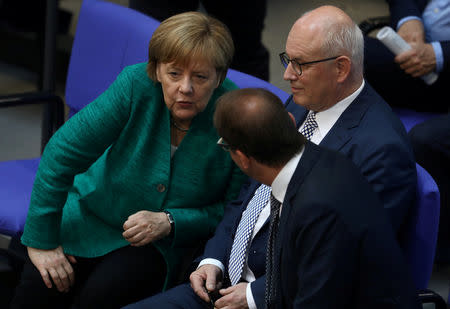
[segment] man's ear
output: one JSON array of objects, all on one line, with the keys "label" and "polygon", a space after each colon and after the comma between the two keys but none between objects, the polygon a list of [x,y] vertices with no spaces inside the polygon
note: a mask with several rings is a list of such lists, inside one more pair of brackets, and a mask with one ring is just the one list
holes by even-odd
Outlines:
[{"label": "man's ear", "polygon": [[352,63],[349,57],[345,56],[341,56],[336,59],[336,65],[338,77],[337,76],[337,81],[340,83],[344,82],[348,77],[350,73]]},{"label": "man's ear", "polygon": [[241,151],[237,149],[234,152],[234,154],[237,161],[238,159],[238,165],[243,171],[247,171],[249,169],[250,165],[250,158]]}]

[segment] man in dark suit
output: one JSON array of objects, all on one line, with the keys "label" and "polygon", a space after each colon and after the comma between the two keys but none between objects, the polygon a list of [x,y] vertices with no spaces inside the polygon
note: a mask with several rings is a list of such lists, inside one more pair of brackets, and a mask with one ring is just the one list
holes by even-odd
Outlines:
[{"label": "man in dark suit", "polygon": [[[269,232],[269,248],[273,237],[273,257],[268,253],[266,262],[269,266],[266,279],[266,306],[270,308],[417,308],[415,293],[392,228],[378,198],[352,162],[340,154],[322,149],[300,138],[294,126],[288,126],[289,118],[276,96],[263,90],[241,89],[222,97],[216,109],[214,122],[220,136],[227,142],[231,157],[244,173],[256,180],[272,187],[271,210],[270,221],[279,219],[278,232]],[[275,205],[281,203],[279,210],[274,209]],[[269,228],[277,231],[277,226]]]},{"label": "man in dark suit", "polygon": [[[283,77],[290,82],[293,94],[286,104],[287,110],[293,114],[301,131],[313,113],[317,126],[311,138],[312,142],[343,153],[353,161],[378,194],[384,206],[388,211],[395,231],[399,231],[415,198],[416,174],[414,159],[406,133],[402,124],[383,99],[363,79],[363,58],[364,42],[360,30],[343,10],[330,6],[323,6],[306,14],[293,25],[286,42],[286,52],[280,55],[286,69]],[[300,64],[324,59],[320,63]]]},{"label": "man in dark suit", "polygon": [[[279,99],[267,90],[249,88],[234,91],[225,95],[218,101],[214,121],[224,147],[241,170],[257,181],[271,187],[269,239],[274,241],[272,248],[273,255],[260,252],[272,266],[263,285],[266,292],[262,304],[257,304],[258,308],[317,308],[417,308],[415,292],[392,228],[377,196],[352,162],[340,154],[321,148],[306,140],[297,130]],[[208,297],[205,286],[221,283],[227,285],[227,279],[223,280],[219,271],[208,270],[202,278],[201,267],[191,277],[192,290],[200,297],[193,297],[188,285],[182,286],[155,297],[142,308],[208,308]],[[223,297],[215,302],[215,308],[222,308],[238,286],[248,284],[243,282],[219,291]],[[214,248],[213,252],[228,252],[233,250],[233,236],[226,237],[223,233],[220,244],[224,249]],[[229,235],[239,224],[239,215],[230,226]],[[251,202],[243,204],[240,212],[248,212]],[[273,209],[277,203],[281,208],[281,216]],[[245,308],[245,304],[234,303],[233,308]],[[271,222],[279,219],[279,224]],[[210,245],[205,251],[213,249]]]},{"label": "man in dark suit", "polygon": [[[375,38],[366,37],[365,66],[366,78],[391,106],[413,108],[419,111],[440,112],[447,112],[449,106],[446,88],[450,81],[450,2],[435,0],[387,0],[390,14],[390,26],[407,42],[411,45],[412,49],[396,56]],[[438,80],[429,86],[418,77],[433,72],[439,75]]]},{"label": "man in dark suit", "polygon": [[[300,18],[294,25],[287,40],[286,47],[287,56],[297,60],[287,63],[285,79],[290,81],[293,93],[287,104],[287,109],[296,117],[299,130],[315,143],[325,147],[339,151],[351,159],[361,171],[381,200],[388,213],[395,230],[399,229],[410,207],[414,203],[416,180],[415,167],[412,154],[403,126],[383,100],[364,82],[362,73],[363,59],[363,38],[359,29],[344,12],[334,7],[326,6],[317,9]],[[213,238],[208,241],[199,267],[191,276],[191,282],[199,282],[195,292],[188,284],[179,286],[165,293],[143,301],[132,308],[144,308],[164,304],[170,309],[170,304],[183,304],[188,308],[202,308],[203,300],[210,300],[203,289],[198,287],[205,285],[210,292],[216,289],[216,276],[222,276],[225,282],[229,280],[229,266],[232,255],[232,246],[227,244],[239,243],[241,239],[237,232],[242,217],[242,213],[249,203],[255,204],[268,202],[267,195],[258,201],[265,191],[263,185],[253,180],[241,193],[238,199],[227,206],[224,217],[219,225]],[[269,227],[266,207],[261,212],[252,229],[246,254],[243,258],[242,272],[239,281],[224,291],[226,295],[216,302],[216,306],[232,305],[237,307],[264,308],[265,262],[265,253]],[[335,33],[336,39],[324,43],[324,33]],[[339,56],[334,59],[310,64],[299,65],[299,63],[329,58]],[[315,123],[316,127],[312,129],[308,124]],[[314,32],[315,29],[322,29],[321,33]],[[343,29],[342,33],[338,33],[337,29]],[[313,120],[310,115],[318,116]]]}]

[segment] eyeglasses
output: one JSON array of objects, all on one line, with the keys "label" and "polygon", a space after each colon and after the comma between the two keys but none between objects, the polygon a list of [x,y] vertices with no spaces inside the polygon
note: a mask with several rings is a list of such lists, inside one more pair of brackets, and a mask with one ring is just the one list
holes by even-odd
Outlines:
[{"label": "eyeglasses", "polygon": [[228,151],[227,152],[231,150],[231,147],[221,136],[217,142],[217,145],[221,147],[224,151]]},{"label": "eyeglasses", "polygon": [[289,64],[290,63],[291,63],[294,70],[298,75],[302,75],[302,65],[306,65],[311,64],[323,62],[336,59],[341,56],[337,56],[323,59],[309,62],[300,63],[297,61],[293,59],[291,59],[287,56],[286,52],[284,52],[279,54],[279,55],[281,62],[285,69],[286,69]]}]

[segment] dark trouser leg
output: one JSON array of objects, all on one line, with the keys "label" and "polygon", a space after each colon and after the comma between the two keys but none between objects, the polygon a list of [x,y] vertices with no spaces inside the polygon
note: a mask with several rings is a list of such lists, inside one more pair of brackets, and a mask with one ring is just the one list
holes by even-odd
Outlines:
[{"label": "dark trouser leg", "polygon": [[162,256],[152,244],[141,247],[133,247],[129,246],[121,248],[99,258],[77,258],[77,263],[73,265],[75,273],[75,284],[69,293],[60,293],[55,288],[47,289],[38,271],[29,259],[25,264],[20,283],[16,289],[11,308],[41,308],[45,309],[80,308],[117,308],[157,293],[162,290],[166,272],[166,265]]},{"label": "dark trouser leg", "polygon": [[143,247],[135,247],[129,246],[113,251],[102,258],[101,262],[98,263],[89,276],[75,299],[73,308],[119,308],[128,304],[160,292],[163,286],[166,274],[166,265],[162,256],[156,248],[152,245],[148,245]]},{"label": "dark trouser leg", "polygon": [[210,304],[205,302],[198,297],[193,291],[189,283],[187,283],[175,287],[167,291],[142,300],[136,303],[127,306],[123,309],[148,309],[152,308],[165,309],[205,309],[212,308]]},{"label": "dark trouser leg", "polygon": [[50,289],[46,287],[39,272],[28,258],[27,259],[24,265],[19,285],[16,287],[15,294],[11,303],[11,309],[27,308],[46,309],[51,309],[53,308],[58,309],[69,308],[71,300],[72,294],[71,292],[67,293],[59,293],[55,287]]}]

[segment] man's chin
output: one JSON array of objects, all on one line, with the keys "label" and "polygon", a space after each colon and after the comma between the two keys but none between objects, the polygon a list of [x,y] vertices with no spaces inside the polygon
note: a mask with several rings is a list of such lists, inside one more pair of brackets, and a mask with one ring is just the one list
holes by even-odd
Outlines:
[{"label": "man's chin", "polygon": [[296,96],[294,93],[293,98],[294,103],[307,109],[308,109],[309,104],[304,100],[304,96]]}]

